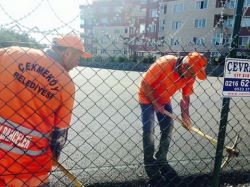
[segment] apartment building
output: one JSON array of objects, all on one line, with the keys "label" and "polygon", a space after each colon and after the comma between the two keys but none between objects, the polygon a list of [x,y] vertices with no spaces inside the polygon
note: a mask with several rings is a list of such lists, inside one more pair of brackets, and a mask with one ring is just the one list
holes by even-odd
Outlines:
[{"label": "apartment building", "polygon": [[[128,57],[149,54],[161,54],[175,52],[186,52],[196,50],[202,52],[210,52],[214,57],[228,52],[231,41],[233,30],[235,12],[236,8],[237,0],[114,0],[95,0],[92,4],[85,6],[80,6],[81,12],[81,26],[84,30],[83,38],[87,47],[94,55],[104,57],[123,55]],[[246,47],[250,42],[250,32],[249,28],[250,24],[250,0],[245,0],[244,5],[244,14],[241,25],[242,27],[239,34],[239,46]]]},{"label": "apartment building", "polygon": [[243,16],[241,24],[241,29],[239,35],[239,45],[244,48],[245,47],[249,49],[250,47],[250,0],[246,0],[244,1]]},{"label": "apartment building", "polygon": [[82,34],[87,50],[88,49],[96,56],[106,57],[121,56],[129,57],[143,53],[144,51],[155,50],[153,44],[158,40],[159,16],[158,18],[159,8],[159,0],[118,0],[114,1],[110,0],[95,0],[92,4],[80,6],[81,12],[80,18],[81,22],[80,26],[84,29],[84,34]]},{"label": "apartment building", "polygon": [[124,1],[120,0],[113,1],[109,0],[98,0],[100,1],[95,1],[90,5],[80,7],[81,11],[81,27],[85,31],[83,36],[86,48],[90,49],[92,53],[96,56],[108,57],[122,54],[126,55],[128,52],[128,48],[125,44],[124,46],[123,37],[129,37],[128,19],[127,21],[127,17],[128,7]]},{"label": "apartment building", "polygon": [[159,36],[159,40],[163,42],[162,51],[171,52],[185,51],[186,52],[195,50],[203,52],[210,52],[215,53],[218,51],[222,51],[226,46],[228,47],[232,33],[232,22],[234,14],[235,9],[224,5],[225,1],[217,0],[191,0],[187,1],[183,0],[163,0],[160,5],[160,17]]}]

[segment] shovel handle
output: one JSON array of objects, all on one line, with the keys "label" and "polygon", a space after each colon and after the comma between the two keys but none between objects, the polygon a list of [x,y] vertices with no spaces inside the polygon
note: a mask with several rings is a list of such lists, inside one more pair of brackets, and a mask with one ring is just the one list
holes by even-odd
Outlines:
[{"label": "shovel handle", "polygon": [[[196,133],[202,137],[210,141],[213,145],[217,145],[217,140],[210,136],[204,133],[198,129],[194,127],[190,127],[192,128],[188,129]],[[164,113],[166,115],[177,121],[182,124],[183,122],[178,116],[169,112],[165,110]],[[225,147],[226,150],[232,150],[230,151],[236,152],[236,150],[230,147],[226,146]]]},{"label": "shovel handle", "polygon": [[84,187],[84,185],[75,177],[77,176],[75,176],[61,164],[56,160],[53,160],[55,166],[56,165],[71,181],[72,183],[73,181],[74,186],[77,187]]}]

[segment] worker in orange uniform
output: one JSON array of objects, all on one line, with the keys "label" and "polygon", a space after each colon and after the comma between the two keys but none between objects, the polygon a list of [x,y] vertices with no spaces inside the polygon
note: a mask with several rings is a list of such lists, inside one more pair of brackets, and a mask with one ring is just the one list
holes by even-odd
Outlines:
[{"label": "worker in orange uniform", "polygon": [[[180,89],[182,92],[182,98],[180,102],[182,121],[183,119],[183,126],[187,129],[191,128],[191,123],[189,113],[190,96],[193,92],[193,86],[196,77],[201,80],[206,80],[206,75],[205,68],[207,64],[207,60],[204,56],[197,52],[192,52],[184,57],[180,57],[178,58],[172,55],[166,55],[157,59],[155,63],[154,62],[145,74],[141,83],[138,94],[141,108],[141,114],[143,126],[143,146],[145,170],[149,178],[148,186],[162,186],[163,184],[170,183],[170,186],[175,186],[179,179],[177,174],[173,168],[167,163],[167,155],[169,148],[173,126],[173,119],[163,114],[165,110],[172,113],[171,97]],[[161,134],[159,148],[155,155],[154,153],[155,148],[154,141],[154,116],[155,112],[159,123]],[[171,183],[171,178],[175,182]]]},{"label": "worker in orange uniform", "polygon": [[87,58],[91,58],[90,54],[85,52],[84,46],[80,38],[75,35],[68,34],[62,37],[53,38],[53,44],[50,48],[43,51],[35,49],[14,46],[0,49],[0,187],[21,187],[25,186],[29,187],[48,186],[49,182],[48,179],[49,173],[52,169],[52,161],[59,158],[60,152],[66,142],[67,134],[70,124],[74,100],[75,86],[68,72],[75,67],[79,65],[80,57]]}]

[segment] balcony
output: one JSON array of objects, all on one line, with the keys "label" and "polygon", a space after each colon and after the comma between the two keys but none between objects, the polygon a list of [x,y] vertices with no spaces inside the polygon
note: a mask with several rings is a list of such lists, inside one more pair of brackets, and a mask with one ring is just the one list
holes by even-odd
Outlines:
[{"label": "balcony", "polygon": [[217,7],[215,10],[215,14],[217,14],[221,15],[221,13],[224,17],[226,15],[231,16],[229,15],[233,16],[235,13],[235,9],[231,8],[223,7]]}]

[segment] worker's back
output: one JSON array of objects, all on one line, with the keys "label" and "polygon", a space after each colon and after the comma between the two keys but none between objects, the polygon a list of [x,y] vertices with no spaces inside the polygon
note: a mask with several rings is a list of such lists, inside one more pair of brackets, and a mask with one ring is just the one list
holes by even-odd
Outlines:
[{"label": "worker's back", "polygon": [[53,128],[66,128],[69,124],[73,102],[74,89],[74,85],[68,74],[59,63],[56,63],[53,59],[49,57],[42,51],[33,49],[16,47],[4,48],[0,50],[0,143],[0,173],[18,173],[33,172],[45,172],[49,170],[51,166],[51,153],[49,145],[50,134]]}]

